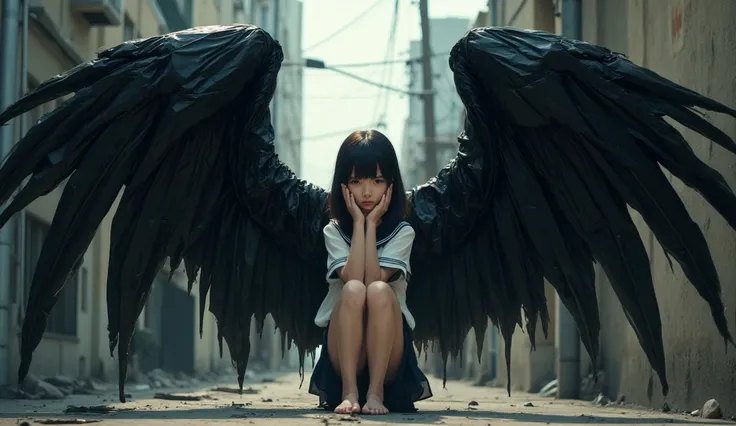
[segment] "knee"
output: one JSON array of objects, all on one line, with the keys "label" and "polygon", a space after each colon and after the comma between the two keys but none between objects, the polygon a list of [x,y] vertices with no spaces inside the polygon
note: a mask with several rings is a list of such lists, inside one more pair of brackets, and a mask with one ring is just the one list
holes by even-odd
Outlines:
[{"label": "knee", "polygon": [[366,302],[369,309],[373,310],[388,309],[392,304],[395,299],[395,295],[391,287],[386,283],[382,281],[375,281],[367,286],[366,295]]},{"label": "knee", "polygon": [[366,288],[364,284],[357,280],[350,280],[344,284],[341,294],[341,303],[342,305],[351,309],[363,309],[366,303]]}]

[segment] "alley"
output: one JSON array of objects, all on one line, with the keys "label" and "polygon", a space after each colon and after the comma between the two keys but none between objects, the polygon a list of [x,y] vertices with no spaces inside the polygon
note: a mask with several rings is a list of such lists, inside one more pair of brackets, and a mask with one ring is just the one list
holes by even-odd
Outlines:
[{"label": "alley", "polygon": [[[509,399],[502,388],[474,387],[464,382],[449,382],[445,391],[440,380],[432,379],[434,398],[418,403],[419,412],[412,414],[398,414],[380,417],[370,416],[352,417],[332,414],[316,408],[316,398],[307,393],[308,376],[300,390],[298,374],[290,374],[276,379],[256,380],[246,383],[242,396],[230,392],[233,388],[232,383],[202,385],[199,389],[179,389],[170,394],[155,396],[154,391],[137,392],[131,389],[132,401],[125,404],[117,403],[112,389],[102,395],[76,395],[64,400],[48,401],[0,400],[0,425],[55,423],[61,420],[86,419],[93,422],[100,421],[102,425],[158,425],[175,419],[180,424],[238,423],[265,425],[276,424],[306,425],[364,423],[373,425],[398,424],[493,425],[503,423],[519,425],[562,424],[631,424],[652,425],[672,423],[689,424],[703,423],[736,425],[730,420],[711,421],[691,417],[682,413],[670,413],[614,404],[604,407],[581,401],[562,401],[515,391]],[[64,413],[69,405],[80,406],[107,406],[108,413],[94,414]],[[160,399],[172,397],[189,400]]]}]

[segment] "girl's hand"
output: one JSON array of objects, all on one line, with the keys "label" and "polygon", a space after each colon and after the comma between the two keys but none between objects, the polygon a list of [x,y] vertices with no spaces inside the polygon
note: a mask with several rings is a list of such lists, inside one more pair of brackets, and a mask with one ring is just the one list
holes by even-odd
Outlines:
[{"label": "girl's hand", "polygon": [[346,186],[347,185],[341,184],[343,195],[347,208],[351,215],[354,221],[363,221],[365,217],[363,213],[355,201],[353,195]]},{"label": "girl's hand", "polygon": [[386,213],[391,202],[392,190],[393,186],[391,185],[384,194],[381,199],[379,203],[366,217],[367,221],[373,224],[377,224],[382,216]]}]

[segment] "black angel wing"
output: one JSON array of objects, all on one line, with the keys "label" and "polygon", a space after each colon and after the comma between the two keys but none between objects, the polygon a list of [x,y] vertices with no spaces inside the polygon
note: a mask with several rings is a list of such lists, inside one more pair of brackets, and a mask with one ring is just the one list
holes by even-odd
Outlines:
[{"label": "black angel wing", "polygon": [[153,280],[168,256],[173,271],[183,260],[189,277],[189,291],[199,273],[200,317],[204,315],[206,295],[210,295],[210,309],[217,321],[221,352],[224,337],[236,366],[241,387],[249,352],[250,321],[254,314],[260,331],[265,315],[270,312],[286,341],[298,344],[303,369],[304,354],[321,344],[321,332],[310,320],[327,291],[324,281],[326,258],[322,230],[326,222],[326,192],[298,179],[275,155],[268,107],[283,56],[280,45],[265,32],[253,26],[237,25],[198,28],[123,44],[100,53],[96,58],[48,81],[0,114],[0,124],[44,102],[74,92],[74,96],[37,123],[17,145],[0,170],[0,205],[7,201],[28,175],[30,179],[0,216],[0,227],[16,212],[68,179],[42,249],[32,284],[22,330],[20,380],[27,374],[33,352],[41,340],[48,315],[68,277],[75,270],[101,222],[123,190],[113,221],[107,290],[110,350],[118,346],[121,402],[130,340],[138,317],[148,297]]},{"label": "black angel wing", "polygon": [[736,116],[736,111],[667,80],[606,49],[543,32],[504,28],[486,28],[469,31],[452,49],[450,62],[458,92],[468,112],[457,158],[427,184],[411,191],[413,214],[410,221],[417,233],[412,259],[413,279],[407,296],[410,311],[415,312],[417,340],[426,344],[438,338],[444,359],[460,352],[465,335],[474,326],[480,352],[487,318],[497,325],[505,338],[507,371],[510,371],[510,344],[516,324],[522,325],[522,310],[533,348],[538,317],[546,335],[549,318],[542,282],[547,278],[575,319],[583,344],[594,361],[598,354],[599,323],[593,265],[597,261],[605,272],[653,368],[658,372],[665,395],[668,391],[659,311],[646,250],[626,207],[639,211],[669,256],[675,259],[708,305],[720,334],[733,344],[724,313],[719,280],[706,240],[661,169],[661,165],[698,192],[736,229],[736,198],[722,176],[699,160],[679,132],[664,120],[668,116],[736,154],[736,143],[693,111],[694,106]]}]

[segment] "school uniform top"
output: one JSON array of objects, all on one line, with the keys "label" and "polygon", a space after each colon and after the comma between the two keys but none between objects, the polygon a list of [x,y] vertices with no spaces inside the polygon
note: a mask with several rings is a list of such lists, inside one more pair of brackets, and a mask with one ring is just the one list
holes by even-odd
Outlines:
[{"label": "school uniform top", "polygon": [[[387,282],[396,295],[399,306],[407,324],[413,330],[416,322],[406,306],[406,291],[411,272],[410,265],[410,258],[415,232],[408,222],[401,221],[392,229],[378,229],[383,232],[377,231],[377,252],[379,265],[383,268],[392,268],[398,270]],[[350,248],[351,236],[333,220],[323,228],[326,247],[328,253],[326,280],[329,286],[328,293],[321,305],[315,318],[315,324],[320,327],[327,327],[334,307],[338,300],[344,282],[336,271],[347,263]]]}]

